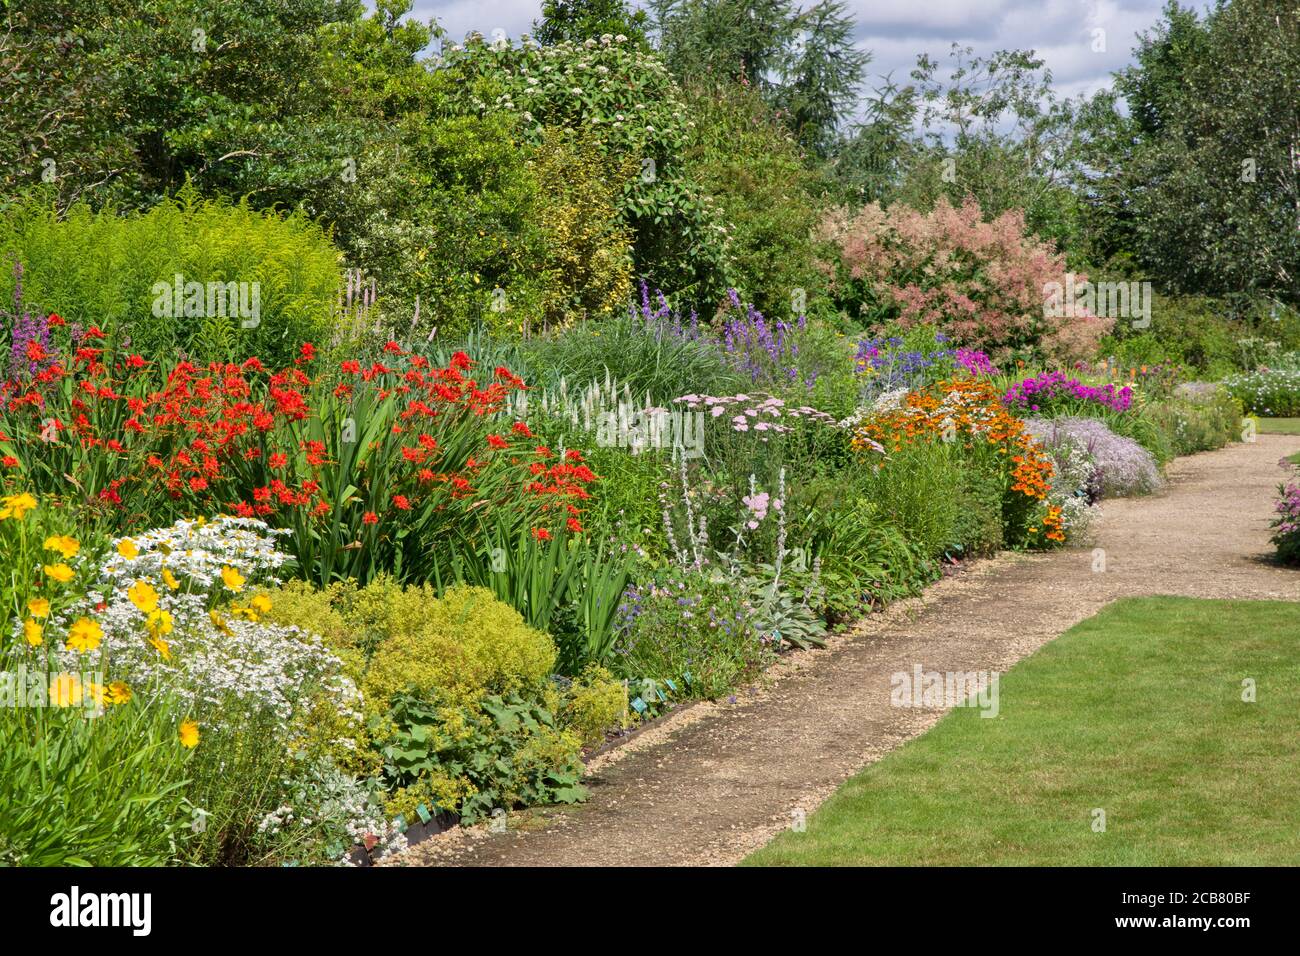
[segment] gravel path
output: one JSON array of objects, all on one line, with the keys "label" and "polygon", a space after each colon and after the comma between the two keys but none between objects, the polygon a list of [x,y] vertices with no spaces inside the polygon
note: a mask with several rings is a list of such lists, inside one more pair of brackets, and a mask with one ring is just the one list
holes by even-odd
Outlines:
[{"label": "gravel path", "polygon": [[763,685],[740,694],[735,703],[701,704],[680,712],[591,763],[587,780],[592,796],[582,807],[534,810],[512,815],[504,833],[481,827],[445,833],[391,860],[398,865],[731,865],[791,823],[794,811],[810,813],[848,777],[933,724],[942,713],[889,706],[890,676],[919,664],[929,671],[1003,670],[1120,596],[1164,594],[1202,597],[1300,600],[1300,573],[1268,564],[1267,528],[1276,486],[1283,476],[1276,462],[1300,449],[1300,436],[1259,435],[1256,442],[1180,459],[1169,467],[1169,487],[1159,497],[1107,501],[1092,546],[1036,555],[1006,554],[936,584],[917,600],[896,604],[822,650],[789,654],[767,673]]}]

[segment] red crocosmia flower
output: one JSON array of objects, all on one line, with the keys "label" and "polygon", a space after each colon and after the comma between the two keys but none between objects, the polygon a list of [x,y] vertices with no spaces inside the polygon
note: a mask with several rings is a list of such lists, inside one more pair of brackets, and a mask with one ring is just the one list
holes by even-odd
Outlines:
[{"label": "red crocosmia flower", "polygon": [[83,338],[90,339],[102,340],[105,338],[105,334],[96,326],[93,325],[83,333]]},{"label": "red crocosmia flower", "polygon": [[319,517],[328,514],[331,510],[331,506],[329,502],[321,499],[317,504],[313,510],[313,514]]},{"label": "red crocosmia flower", "polygon": [[50,313],[46,321],[49,326],[63,326],[67,324],[64,319],[56,313]]},{"label": "red crocosmia flower", "polygon": [[266,371],[263,365],[257,357],[250,357],[242,363],[241,370],[246,372],[251,371],[261,373]]},{"label": "red crocosmia flower", "polygon": [[363,516],[363,523],[367,525],[373,525],[378,522],[378,518],[375,512],[371,511],[367,511]]},{"label": "red crocosmia flower", "polygon": [[452,356],[450,362],[450,366],[455,369],[466,370],[470,369],[473,363],[469,356],[463,351],[457,351]]},{"label": "red crocosmia flower", "polygon": [[409,500],[406,496],[398,494],[393,496],[393,505],[400,510],[410,510],[411,506]]},{"label": "red crocosmia flower", "polygon": [[195,476],[190,479],[189,484],[192,490],[196,492],[206,490],[208,487],[208,483],[206,479],[201,476]]},{"label": "red crocosmia flower", "polygon": [[102,489],[99,494],[99,498],[104,501],[111,503],[115,505],[120,505],[122,501],[120,494],[116,490],[110,489]]},{"label": "red crocosmia flower", "polygon": [[253,517],[254,513],[253,507],[246,502],[240,501],[234,507],[236,514],[241,517]]},{"label": "red crocosmia flower", "polygon": [[287,454],[277,452],[272,454],[268,459],[269,467],[276,469],[280,469],[286,467],[288,463]]},{"label": "red crocosmia flower", "polygon": [[33,340],[28,342],[27,349],[27,359],[32,362],[40,362],[45,360],[49,354],[43,345],[37,341]]},{"label": "red crocosmia flower", "polygon": [[434,437],[426,433],[419,434],[418,440],[419,444],[426,449],[431,450],[435,450],[437,447],[437,442]]},{"label": "red crocosmia flower", "polygon": [[460,491],[464,491],[470,489],[470,482],[465,477],[457,476],[452,478],[453,487]]},{"label": "red crocosmia flower", "polygon": [[401,355],[405,353],[398,342],[390,340],[384,344],[383,350],[386,352]]},{"label": "red crocosmia flower", "polygon": [[295,364],[301,364],[313,361],[316,356],[316,350],[314,345],[308,341],[301,344],[300,352],[300,356],[295,360]]},{"label": "red crocosmia flower", "polygon": [[523,422],[517,422],[512,426],[512,430],[516,433],[526,438],[532,438],[533,434],[527,424]]},{"label": "red crocosmia flower", "polygon": [[575,449],[566,450],[565,458],[570,461],[578,462],[582,462],[583,460],[581,453]]},{"label": "red crocosmia flower", "polygon": [[542,458],[548,458],[552,456],[553,452],[548,446],[540,445],[535,448],[535,453]]},{"label": "red crocosmia flower", "polygon": [[147,366],[147,361],[141,356],[137,354],[131,354],[126,361],[127,367],[133,370],[141,369]]},{"label": "red crocosmia flower", "polygon": [[509,446],[504,438],[497,434],[489,434],[487,437],[487,442],[492,448],[503,449]]},{"label": "red crocosmia flower", "polygon": [[3,467],[10,468],[15,467],[19,465],[19,459],[13,456],[5,456],[0,463]]},{"label": "red crocosmia flower", "polygon": [[355,360],[346,360],[341,363],[341,370],[346,373],[353,374],[361,374],[361,367],[359,361]]},{"label": "red crocosmia flower", "polygon": [[567,519],[566,525],[570,532],[579,533],[583,531],[583,527],[577,518],[571,517]]},{"label": "red crocosmia flower", "polygon": [[534,528],[531,533],[535,540],[546,541],[551,540],[552,536],[550,532],[545,528]]},{"label": "red crocosmia flower", "polygon": [[417,474],[418,479],[425,482],[434,480],[434,473],[429,468],[422,468]]}]

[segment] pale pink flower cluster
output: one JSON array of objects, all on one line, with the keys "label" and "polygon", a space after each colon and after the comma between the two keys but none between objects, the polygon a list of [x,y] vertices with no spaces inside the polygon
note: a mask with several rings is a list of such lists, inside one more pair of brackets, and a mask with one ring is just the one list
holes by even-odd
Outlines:
[{"label": "pale pink flower cluster", "polygon": [[1064,281],[1066,262],[1050,245],[1027,233],[1022,212],[1011,210],[986,223],[976,200],[969,198],[958,208],[942,197],[928,214],[897,203],[886,210],[873,203],[852,216],[844,209],[832,210],[819,225],[819,237],[837,248],[840,261],[823,266],[840,301],[869,313],[857,317],[878,321],[897,320],[905,329],[927,323],[946,333],[956,345],[983,350],[999,361],[1017,355],[1068,363],[1090,357],[1115,320],[1091,315],[1054,316],[1045,308],[1048,283]]},{"label": "pale pink flower cluster", "polygon": [[839,427],[833,416],[809,406],[792,406],[776,396],[751,396],[744,393],[730,396],[707,396],[691,394],[675,398],[675,402],[684,404],[688,410],[705,410],[714,418],[728,416],[733,431],[758,433],[761,440],[766,441],[769,435],[788,432],[794,422],[800,419],[820,422],[835,427]]}]

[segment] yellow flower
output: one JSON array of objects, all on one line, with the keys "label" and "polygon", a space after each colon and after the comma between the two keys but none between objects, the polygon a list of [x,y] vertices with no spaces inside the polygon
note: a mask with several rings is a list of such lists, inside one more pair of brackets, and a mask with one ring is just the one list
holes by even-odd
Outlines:
[{"label": "yellow flower", "polygon": [[159,608],[150,612],[147,619],[147,626],[151,635],[156,637],[170,634],[173,629],[173,619],[171,613],[163,609]]},{"label": "yellow flower", "polygon": [[43,642],[43,626],[34,620],[29,619],[24,622],[24,636],[30,646],[40,646]]},{"label": "yellow flower", "polygon": [[149,644],[154,647],[165,661],[170,661],[171,656],[169,644],[159,636],[155,635],[149,638]]},{"label": "yellow flower", "polygon": [[186,720],[180,725],[179,734],[181,744],[187,748],[194,748],[199,743],[200,739],[199,727],[197,723],[191,720]]},{"label": "yellow flower", "polygon": [[137,557],[140,550],[132,538],[122,538],[117,545],[117,550],[120,556],[128,560],[132,560]]},{"label": "yellow flower", "polygon": [[92,681],[86,685],[86,691],[90,697],[97,704],[102,706],[109,703],[108,693],[106,688],[96,682]]},{"label": "yellow flower", "polygon": [[128,596],[132,603],[144,614],[149,615],[158,608],[159,595],[155,588],[146,580],[138,580],[127,591]]},{"label": "yellow flower", "polygon": [[50,699],[54,707],[65,707],[80,704],[83,698],[83,689],[81,683],[75,675],[67,672],[62,672],[51,679],[50,688]]},{"label": "yellow flower", "polygon": [[24,492],[19,494],[0,497],[3,506],[0,510],[0,520],[11,519],[22,520],[28,512],[34,510],[38,505],[36,498],[29,493]]},{"label": "yellow flower", "polygon": [[180,587],[180,583],[169,569],[163,567],[162,574],[162,578],[165,584],[171,589],[175,590]]},{"label": "yellow flower", "polygon": [[65,564],[61,563],[56,565],[44,565],[44,573],[53,580],[61,583],[65,583],[71,580],[76,574],[71,567]]},{"label": "yellow flower", "polygon": [[48,617],[50,609],[50,602],[44,598],[37,597],[28,600],[28,609],[32,617],[37,618],[44,618]]},{"label": "yellow flower", "polygon": [[214,627],[222,633],[228,636],[233,636],[233,632],[223,617],[216,609],[212,609],[209,613],[211,621]]},{"label": "yellow flower", "polygon": [[272,609],[272,603],[267,595],[263,594],[259,594],[251,599],[250,604],[251,608],[260,614],[266,614]]},{"label": "yellow flower", "polygon": [[226,566],[221,569],[221,578],[226,588],[233,592],[239,592],[244,586],[246,579],[236,569]]},{"label": "yellow flower", "polygon": [[47,550],[58,552],[66,560],[71,558],[78,553],[80,545],[76,538],[67,535],[47,537],[42,546]]},{"label": "yellow flower", "polygon": [[129,687],[125,682],[119,680],[111,683],[108,687],[107,692],[108,702],[115,705],[127,703],[132,697],[132,692]]},{"label": "yellow flower", "polygon": [[66,641],[67,646],[80,652],[87,652],[95,650],[103,639],[103,631],[98,623],[86,617],[81,617],[70,627]]}]

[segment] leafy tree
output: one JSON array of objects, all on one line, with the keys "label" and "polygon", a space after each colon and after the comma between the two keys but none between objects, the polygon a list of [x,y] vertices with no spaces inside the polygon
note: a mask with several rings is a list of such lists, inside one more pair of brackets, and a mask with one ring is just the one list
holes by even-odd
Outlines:
[{"label": "leafy tree", "polygon": [[1147,270],[1184,293],[1271,295],[1286,301],[1300,301],[1300,96],[1300,9],[1290,0],[1237,0],[1217,5],[1197,27],[1193,14],[1170,5],[1163,26],[1141,42],[1137,65],[1121,76],[1120,87],[1136,111],[1132,125],[1117,123],[1111,128],[1120,135],[1136,133],[1136,144],[1117,181],[1127,192],[1129,218],[1139,260]]},{"label": "leafy tree", "polygon": [[598,38],[604,35],[622,35],[641,46],[646,43],[645,26],[648,18],[643,10],[630,11],[623,0],[542,0],[542,20],[534,22],[533,36],[541,44],[550,45],[567,40],[580,42],[589,38]]},{"label": "leafy tree", "polygon": [[759,90],[772,105],[780,109],[802,146],[821,156],[829,150],[839,123],[855,104],[869,54],[856,49],[852,36],[853,24],[841,0],[822,0],[806,10],[797,9],[791,0],[652,0],[651,7],[661,54],[672,71],[685,81],[711,78],[735,80]]}]

